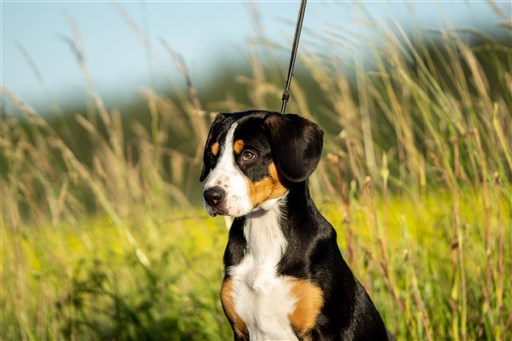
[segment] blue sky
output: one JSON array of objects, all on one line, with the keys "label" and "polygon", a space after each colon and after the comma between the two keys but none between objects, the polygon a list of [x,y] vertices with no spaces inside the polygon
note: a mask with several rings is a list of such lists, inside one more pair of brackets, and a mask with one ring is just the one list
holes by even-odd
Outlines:
[{"label": "blue sky", "polygon": [[[76,23],[82,36],[86,62],[96,89],[124,97],[133,95],[139,88],[151,85],[151,80],[167,74],[171,79],[176,72],[159,40],[164,39],[174,50],[182,55],[192,71],[192,76],[199,80],[206,78],[222,59],[243,58],[248,48],[248,39],[256,34],[252,9],[256,8],[266,35],[280,45],[289,45],[292,38],[299,5],[298,1],[68,1],[15,1],[3,0],[1,4],[2,28],[2,85],[27,101],[44,102],[48,96],[61,99],[84,91],[85,83],[70,48],[62,37],[73,38],[70,20]],[[370,16],[383,22],[395,21],[404,27],[437,28],[445,27],[460,28],[474,28],[495,25],[498,21],[486,1],[418,1],[408,2],[358,1],[315,1],[309,0],[300,49],[317,48],[315,35],[324,35],[335,30],[347,35],[349,31],[371,37],[374,33],[362,22]],[[123,13],[127,13],[149,38],[151,58],[140,38],[131,27]],[[510,2],[496,2],[504,11],[511,13]],[[31,63],[36,67],[42,78],[38,78]],[[283,70],[289,66],[285,60]]]}]

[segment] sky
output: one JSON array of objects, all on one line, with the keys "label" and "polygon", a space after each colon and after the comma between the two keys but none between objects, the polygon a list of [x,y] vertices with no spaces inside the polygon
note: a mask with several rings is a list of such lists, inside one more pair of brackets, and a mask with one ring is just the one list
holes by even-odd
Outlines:
[{"label": "sky", "polygon": [[[221,60],[242,60],[248,53],[250,39],[259,33],[254,18],[254,12],[266,36],[281,46],[291,46],[300,1],[76,1],[43,1],[1,0],[1,83],[7,89],[30,103],[41,103],[51,98],[62,100],[84,92],[86,83],[69,44],[70,39],[76,40],[75,29],[81,36],[86,64],[95,89],[123,97],[133,96],[140,88],[150,86],[163,75],[171,79],[176,76],[176,70],[162,41],[182,56],[190,69],[193,79],[203,80],[215,70]],[[500,22],[486,1],[310,1],[307,6],[300,49],[330,48],[317,37],[331,34],[377,36],[365,22],[371,17],[385,25],[395,22],[407,29],[413,27],[424,29],[447,28],[487,28]],[[495,1],[496,5],[507,13],[512,13],[510,1]],[[138,29],[144,32],[145,40],[137,33]],[[283,70],[288,68],[288,61],[284,61]]]}]

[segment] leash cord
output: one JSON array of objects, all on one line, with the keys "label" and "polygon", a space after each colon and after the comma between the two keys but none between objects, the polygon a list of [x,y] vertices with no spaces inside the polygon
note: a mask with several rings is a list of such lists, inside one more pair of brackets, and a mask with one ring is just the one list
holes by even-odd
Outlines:
[{"label": "leash cord", "polygon": [[283,114],[285,113],[286,105],[290,96],[289,93],[290,86],[293,75],[293,71],[295,63],[299,42],[305,11],[307,0],[301,0],[301,3],[299,11],[293,44],[291,54],[289,67],[288,71],[288,75],[282,97],[282,101],[281,112]]}]

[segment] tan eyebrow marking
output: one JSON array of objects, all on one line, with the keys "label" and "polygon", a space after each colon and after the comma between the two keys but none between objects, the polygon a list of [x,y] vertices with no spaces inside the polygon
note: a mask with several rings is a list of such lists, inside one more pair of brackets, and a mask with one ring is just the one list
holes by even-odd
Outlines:
[{"label": "tan eyebrow marking", "polygon": [[244,145],[244,141],[240,139],[238,140],[236,140],[233,145],[233,148],[236,154],[240,154],[242,152]]},{"label": "tan eyebrow marking", "polygon": [[217,156],[218,155],[220,146],[218,142],[215,142],[211,147],[211,151],[214,156]]}]

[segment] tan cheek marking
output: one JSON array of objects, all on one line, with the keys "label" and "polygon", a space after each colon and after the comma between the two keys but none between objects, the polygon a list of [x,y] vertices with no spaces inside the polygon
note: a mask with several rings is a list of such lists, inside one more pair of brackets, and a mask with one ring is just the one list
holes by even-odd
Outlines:
[{"label": "tan cheek marking", "polygon": [[318,316],[324,303],[324,300],[322,291],[318,286],[308,281],[295,279],[290,281],[291,287],[290,294],[296,298],[295,310],[289,315],[289,319],[292,326],[302,337],[307,337],[308,335],[314,327]]},{"label": "tan cheek marking", "polygon": [[276,168],[274,163],[271,163],[269,167],[269,172],[270,176],[263,179],[257,182],[249,182],[249,194],[250,198],[253,208],[258,206],[268,200],[278,198],[284,195],[287,190],[281,182],[280,182]]},{"label": "tan cheek marking", "polygon": [[244,145],[244,141],[240,139],[238,140],[236,140],[233,145],[233,148],[236,154],[240,154],[242,152]]},{"label": "tan cheek marking", "polygon": [[214,142],[216,143],[213,143],[211,147],[211,151],[213,155],[213,156],[217,156],[218,155],[220,146],[218,142]]},{"label": "tan cheek marking", "polygon": [[236,313],[232,295],[233,288],[233,284],[231,278],[224,281],[221,291],[221,301],[226,315],[233,327],[234,331],[238,337],[244,340],[248,340],[248,332],[247,327],[244,321],[240,318],[238,314]]}]

